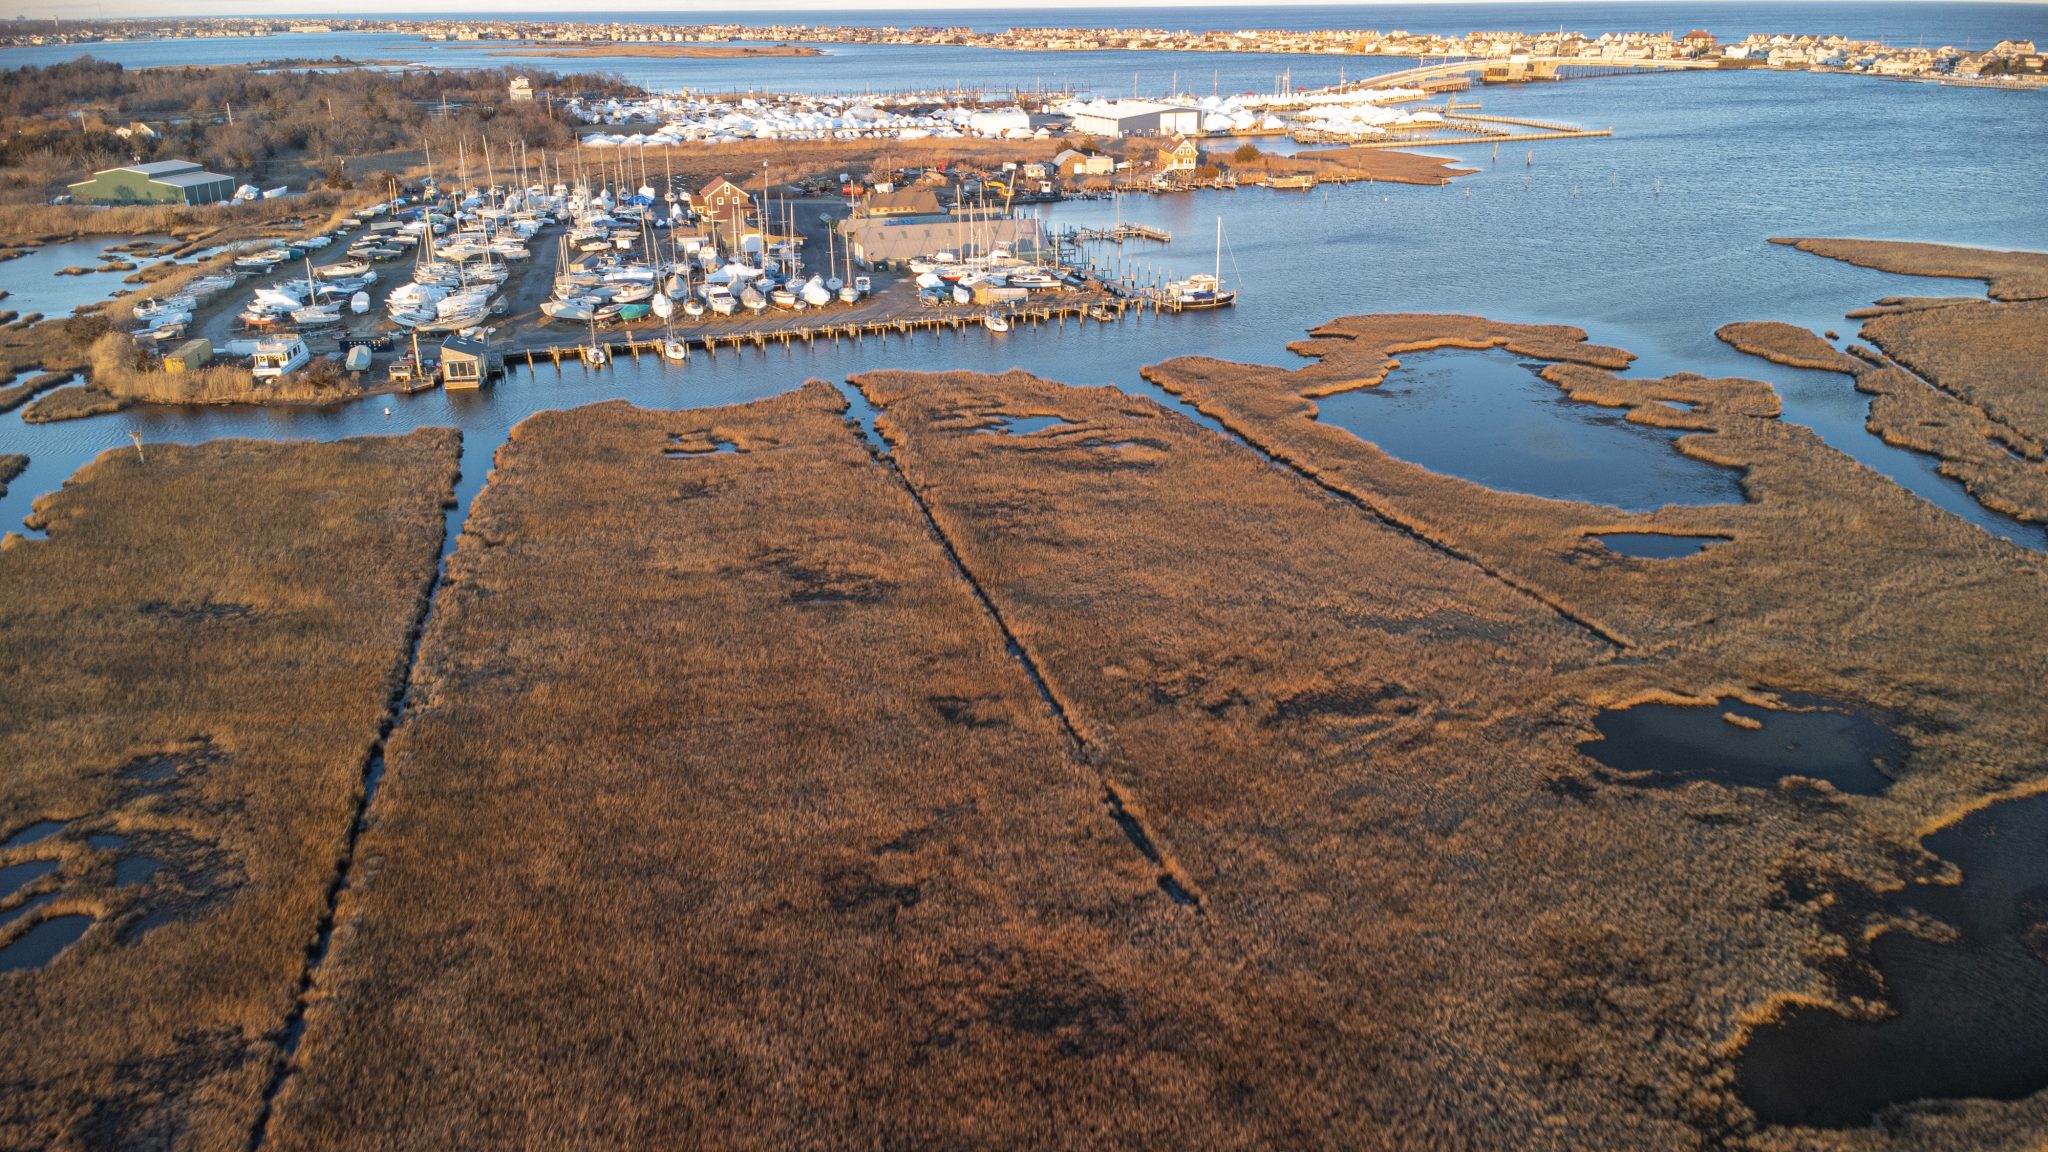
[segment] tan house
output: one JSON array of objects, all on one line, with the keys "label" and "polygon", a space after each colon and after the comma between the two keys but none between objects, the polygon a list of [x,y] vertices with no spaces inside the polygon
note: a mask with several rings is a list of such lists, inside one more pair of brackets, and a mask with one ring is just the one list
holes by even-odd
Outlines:
[{"label": "tan house", "polygon": [[1200,150],[1194,142],[1183,136],[1175,136],[1169,146],[1161,148],[1158,154],[1162,170],[1169,173],[1178,172],[1191,172],[1200,166],[1201,160]]},{"label": "tan house", "polygon": [[1110,174],[1114,171],[1114,160],[1107,155],[1095,154],[1085,154],[1076,150],[1068,149],[1058,154],[1054,161],[1058,175],[1063,179]]},{"label": "tan house", "polygon": [[692,199],[692,206],[702,221],[730,228],[737,228],[743,224],[753,208],[751,194],[729,179],[720,176],[700,190]]},{"label": "tan house", "polygon": [[866,217],[916,216],[944,215],[946,208],[933,188],[920,187],[884,192],[875,192],[866,197],[857,210],[857,214]]}]

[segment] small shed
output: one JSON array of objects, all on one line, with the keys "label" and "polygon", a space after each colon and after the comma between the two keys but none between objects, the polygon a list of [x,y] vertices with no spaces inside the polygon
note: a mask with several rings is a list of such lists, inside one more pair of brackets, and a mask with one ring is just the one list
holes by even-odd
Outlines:
[{"label": "small shed", "polygon": [[204,366],[212,360],[213,348],[210,339],[196,338],[187,341],[164,356],[162,366],[165,372],[174,374],[191,371]]},{"label": "small shed", "polygon": [[451,390],[480,388],[487,380],[502,374],[504,369],[502,353],[493,349],[487,339],[463,336],[456,336],[444,341],[441,347],[440,368],[443,386]]}]

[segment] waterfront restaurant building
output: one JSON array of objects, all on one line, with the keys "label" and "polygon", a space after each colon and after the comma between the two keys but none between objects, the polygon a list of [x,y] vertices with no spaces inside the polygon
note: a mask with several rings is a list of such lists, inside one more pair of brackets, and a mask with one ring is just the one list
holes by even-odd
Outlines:
[{"label": "waterfront restaurant building", "polygon": [[994,217],[966,227],[954,220],[895,221],[888,218],[852,218],[840,226],[855,261],[864,266],[901,266],[918,257],[940,252],[952,252],[962,256],[982,254],[1000,244],[1015,255],[1028,258],[1046,251],[1042,222],[1036,217]]},{"label": "waterfront restaurant building", "polygon": [[199,205],[226,202],[233,199],[236,184],[231,177],[205,171],[194,161],[167,160],[98,171],[90,180],[69,185],[69,192],[74,202],[90,204],[138,204],[147,203]]}]

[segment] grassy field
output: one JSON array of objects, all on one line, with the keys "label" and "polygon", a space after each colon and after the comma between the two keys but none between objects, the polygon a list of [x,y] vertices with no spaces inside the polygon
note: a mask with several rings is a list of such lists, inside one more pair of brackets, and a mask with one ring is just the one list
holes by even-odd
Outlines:
[{"label": "grassy field", "polygon": [[[35,507],[48,539],[12,539],[0,558],[0,782],[0,841],[46,820],[64,824],[58,835],[0,853],[0,863],[55,859],[61,867],[22,895],[52,899],[0,931],[4,945],[48,915],[89,914],[94,925],[46,968],[0,975],[0,1147],[243,1147],[362,786],[363,765],[386,714],[436,560],[458,452],[454,433],[438,431],[318,445],[229,441],[108,451]],[[144,856],[158,864],[139,884],[122,881]]]},{"label": "grassy field", "polygon": [[[1587,994],[1581,975],[1540,979],[1580,1006],[1535,1040],[1534,1055],[1566,1056],[1574,1092],[1593,1089],[1592,1112],[1624,1122],[1669,1108],[1695,1117],[1704,1140],[1748,1141],[1751,1120],[1725,1087],[1745,1032],[1795,1001],[1870,1013],[1874,983],[1861,937],[1874,926],[1829,898],[1786,898],[1782,884],[1816,876],[1879,892],[1912,880],[1923,865],[1916,839],[1999,796],[2040,788],[2048,741],[2035,690],[2048,665],[2039,637],[2048,623],[2048,590],[2037,558],[1934,509],[1829,449],[1806,429],[1779,423],[1771,390],[1758,382],[1685,376],[1628,380],[1585,364],[1554,363],[1544,375],[1573,398],[1626,410],[1628,420],[1682,431],[1680,452],[1743,470],[1746,504],[1666,508],[1646,514],[1498,493],[1397,460],[1342,430],[1316,422],[1314,399],[1340,381],[1377,381],[1396,351],[1446,339],[1457,345],[1525,345],[1538,331],[1468,318],[1393,316],[1338,320],[1295,347],[1320,359],[1298,373],[1189,357],[1146,370],[1149,376],[1301,473],[1416,533],[1507,577],[1625,643],[1616,660],[1568,677],[1568,693],[1580,703],[1807,693],[1872,710],[1912,743],[1910,758],[1889,790],[1868,799],[1696,786],[1671,796],[1624,795],[1571,761],[1520,749],[1527,771],[1582,799],[1566,819],[1578,840],[1555,855],[1474,846],[1475,860],[1522,859],[1565,870],[1570,891],[1604,887],[1608,894],[1567,919],[1595,971],[1631,973],[1619,999]],[[1681,561],[1636,560],[1606,552],[1587,535],[1614,531],[1726,536],[1728,542]],[[1659,1037],[1691,1036],[1680,1048],[1608,1032],[1638,996],[1660,1004]],[[1975,1117],[1962,1130],[1986,1141],[1998,1126],[2048,1121],[2039,1099]],[[1868,1145],[1868,1134],[1801,1135],[1799,1147]],[[1583,722],[1577,706],[1561,703],[1548,720],[1569,730]],[[1445,941],[1463,969],[1488,950]],[[1604,866],[1626,858],[1640,875],[1608,873]],[[1634,1146],[1683,1146],[1640,1136]],[[1465,823],[1475,839],[1493,820]],[[1634,826],[1598,819],[1627,812]]]},{"label": "grassy field", "polygon": [[[1922,366],[1935,365],[1946,381],[1962,380],[1957,394],[1935,386],[1867,348],[1857,347],[1863,358],[1842,353],[1809,330],[1773,321],[1727,324],[1716,334],[1733,347],[1776,363],[1849,375],[1858,389],[1873,396],[1866,426],[1888,443],[1936,456],[1940,473],[1960,482],[1986,507],[2023,520],[2048,521],[2048,463],[2043,440],[1993,416],[1964,395],[1990,394],[2003,414],[2015,410],[2023,417],[2041,405],[2026,367],[2048,351],[2026,348],[2042,338],[2029,327],[2048,327],[2048,316],[2024,317],[2017,311],[2026,307],[1977,303],[1937,307],[1914,306],[1869,320],[1864,333],[1877,329],[1888,346]],[[1989,320],[1990,334],[1975,338],[1967,330],[1973,320]],[[1989,318],[1976,315],[1985,307],[2007,315]]]},{"label": "grassy field", "polygon": [[[1656,655],[1551,604],[1541,588],[1327,491],[1148,403],[1108,389],[1067,389],[1029,376],[860,375],[903,468],[1102,761],[1127,787],[1204,907],[1204,951],[1243,970],[1225,1017],[1242,1112],[1267,1147],[1689,1148],[1711,1146],[1739,1129],[1708,1053],[1734,1033],[1754,987],[1812,983],[1800,955],[1827,942],[1803,917],[1770,911],[1788,836],[1846,843],[1841,822],[1796,832],[1808,819],[1780,796],[1593,789],[1576,748],[1595,702],[1660,683],[1632,670]],[[1589,359],[1619,359],[1553,331],[1520,330],[1507,338]],[[1002,420],[1055,415],[1060,423],[1025,436],[1002,433]],[[1871,865],[1873,853],[1847,846],[1842,866]]]},{"label": "grassy field", "polygon": [[1836,238],[1772,238],[1772,243],[1788,245],[1809,253],[1883,271],[1907,275],[1984,280],[1993,300],[2016,301],[2048,298],[2048,253],[2017,251],[2009,252],[1924,243]]},{"label": "grassy field", "polygon": [[281,1094],[269,1145],[282,1148],[1191,1146],[1187,1133],[1232,1132],[1217,1016],[1231,973],[1192,955],[1201,919],[1167,898],[1107,810],[1098,773],[1080,759],[899,482],[866,451],[833,389],[816,384],[751,406],[661,414],[614,404],[536,416],[515,429],[452,557],[362,853],[375,870],[346,900],[296,1073]]}]

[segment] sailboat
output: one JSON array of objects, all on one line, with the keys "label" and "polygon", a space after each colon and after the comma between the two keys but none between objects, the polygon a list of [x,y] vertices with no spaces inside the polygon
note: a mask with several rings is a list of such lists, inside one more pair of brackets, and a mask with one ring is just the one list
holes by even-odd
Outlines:
[{"label": "sailboat", "polygon": [[1175,310],[1204,309],[1227,307],[1234,304],[1236,291],[1226,291],[1220,273],[1220,262],[1223,239],[1223,221],[1220,215],[1217,220],[1216,263],[1214,274],[1196,274],[1182,280],[1169,283],[1166,287],[1168,306]]}]

